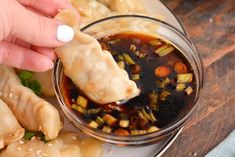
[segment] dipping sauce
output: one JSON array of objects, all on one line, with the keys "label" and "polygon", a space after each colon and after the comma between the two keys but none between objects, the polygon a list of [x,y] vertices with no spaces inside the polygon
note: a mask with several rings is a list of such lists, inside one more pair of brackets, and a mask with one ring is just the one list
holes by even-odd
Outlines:
[{"label": "dipping sauce", "polygon": [[127,32],[105,37],[98,40],[104,50],[108,50],[113,56],[120,68],[124,69],[128,72],[130,79],[136,82],[139,89],[141,89],[141,94],[138,96],[121,105],[116,103],[104,104],[100,105],[88,99],[85,94],[77,88],[75,86],[69,78],[64,75],[62,83],[62,93],[68,106],[72,110],[86,123],[93,128],[103,130],[104,132],[113,133],[121,136],[134,135],[140,135],[154,132],[168,125],[175,120],[181,110],[187,105],[192,103],[195,95],[194,90],[196,86],[194,78],[194,73],[191,66],[187,60],[177,48],[161,39],[149,35],[132,32]]}]

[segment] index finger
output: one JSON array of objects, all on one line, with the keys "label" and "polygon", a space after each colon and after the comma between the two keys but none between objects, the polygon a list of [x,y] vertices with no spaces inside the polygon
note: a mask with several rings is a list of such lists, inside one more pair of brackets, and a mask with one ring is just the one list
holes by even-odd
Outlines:
[{"label": "index finger", "polygon": [[59,11],[59,10],[64,9],[71,9],[75,10],[73,6],[66,0],[16,0],[19,2],[23,5],[27,7],[33,8],[34,9],[46,15],[54,17]]}]

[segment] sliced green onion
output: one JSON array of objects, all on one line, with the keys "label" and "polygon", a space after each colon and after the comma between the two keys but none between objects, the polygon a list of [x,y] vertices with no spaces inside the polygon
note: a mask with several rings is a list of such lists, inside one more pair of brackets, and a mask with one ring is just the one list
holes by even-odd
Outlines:
[{"label": "sliced green onion", "polygon": [[177,82],[180,83],[188,83],[192,81],[193,79],[193,74],[192,73],[189,73],[185,74],[178,74],[177,77]]},{"label": "sliced green onion", "polygon": [[171,95],[171,93],[167,91],[162,91],[162,92],[159,97],[162,101],[165,101],[166,98]]},{"label": "sliced green onion", "polygon": [[131,76],[131,80],[135,81],[140,79],[140,75],[139,74],[135,74]]},{"label": "sliced green onion", "polygon": [[88,102],[88,100],[82,96],[78,96],[77,101],[76,99],[76,104],[84,108],[84,109],[87,108]]},{"label": "sliced green onion", "polygon": [[121,69],[125,69],[125,65],[124,61],[120,61],[119,60],[118,65]]},{"label": "sliced green onion", "polygon": [[149,116],[151,121],[154,122],[158,121],[157,120],[152,111],[151,110]]},{"label": "sliced green onion", "polygon": [[109,133],[113,132],[112,131],[112,128],[108,126],[103,126],[102,131]]},{"label": "sliced green onion", "polygon": [[134,52],[137,50],[136,45],[132,44],[130,45],[130,49],[133,53]]},{"label": "sliced green onion", "polygon": [[136,51],[134,52],[136,56],[139,56],[140,54],[140,52],[138,51]]},{"label": "sliced green onion", "polygon": [[74,104],[71,106],[72,109],[77,111],[81,113],[84,113],[85,111],[85,109],[78,105]]},{"label": "sliced green onion", "polygon": [[118,55],[118,60],[120,61],[124,61],[124,57],[122,55]]},{"label": "sliced green onion", "polygon": [[95,108],[93,109],[88,109],[84,111],[84,114],[89,115],[93,115],[99,113],[101,110],[101,108]]},{"label": "sliced green onion", "polygon": [[154,90],[153,92],[149,94],[150,104],[151,108],[155,111],[158,110],[158,95]]},{"label": "sliced green onion", "polygon": [[119,126],[125,128],[127,128],[129,126],[130,122],[129,120],[120,120],[119,122]]},{"label": "sliced green onion", "polygon": [[193,91],[193,88],[190,86],[188,86],[185,90],[185,92],[188,94],[186,95],[190,95]]},{"label": "sliced green onion", "polygon": [[130,65],[136,64],[135,63],[135,61],[131,58],[129,54],[125,53],[123,53],[123,57],[124,57],[126,63]]},{"label": "sliced green onion", "polygon": [[138,111],[138,114],[140,118],[147,122],[148,120],[149,119],[145,117],[141,111]]},{"label": "sliced green onion", "polygon": [[162,44],[160,40],[156,39],[151,41],[148,43],[152,46],[157,46]]},{"label": "sliced green onion", "polygon": [[99,116],[96,118],[96,122],[100,125],[98,126],[102,126],[104,124],[104,120],[100,117]]},{"label": "sliced green onion", "polygon": [[96,122],[95,121],[91,121],[88,125],[91,127],[96,129],[97,127],[98,129],[99,124]]},{"label": "sliced green onion", "polygon": [[27,140],[31,140],[33,136],[34,137],[36,133],[36,132],[29,131],[25,131],[25,133],[23,139]]},{"label": "sliced green onion", "polygon": [[118,120],[116,118],[109,114],[105,114],[103,117],[104,121],[108,124],[110,125],[114,125],[114,123]]},{"label": "sliced green onion", "polygon": [[186,87],[184,83],[178,83],[176,87],[176,90],[179,91],[183,91],[185,88]]},{"label": "sliced green onion", "polygon": [[149,133],[155,132],[161,130],[155,126],[151,126],[147,131]]},{"label": "sliced green onion", "polygon": [[162,46],[159,48],[155,50],[155,53],[161,57],[166,55],[172,52],[173,50],[174,52],[174,47],[168,44],[163,46]]},{"label": "sliced green onion", "polygon": [[145,130],[139,130],[135,129],[130,131],[131,133],[131,135],[142,135],[147,133],[147,131]]}]

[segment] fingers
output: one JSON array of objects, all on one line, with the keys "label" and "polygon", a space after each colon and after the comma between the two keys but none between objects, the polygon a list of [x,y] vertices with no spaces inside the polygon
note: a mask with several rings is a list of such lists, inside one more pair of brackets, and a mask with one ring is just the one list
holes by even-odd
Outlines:
[{"label": "fingers", "polygon": [[25,41],[33,44],[33,45],[45,47],[57,47],[63,45],[63,44],[72,40],[74,36],[74,32],[72,28],[66,25],[63,25],[56,21],[56,20],[45,17],[34,13],[26,9],[19,4],[18,9],[18,10],[13,12],[13,32],[15,36]]},{"label": "fingers", "polygon": [[58,12],[59,9],[74,9],[70,3],[66,0],[18,0],[20,3],[28,7],[32,8],[41,12],[45,14],[45,15],[49,15],[54,17]]},{"label": "fingers", "polygon": [[18,68],[32,71],[39,72],[48,71],[46,70],[52,69],[53,65],[53,61],[51,60],[47,57],[34,51],[27,49],[21,47],[10,43],[4,42],[0,42],[0,64],[4,64],[10,66]]},{"label": "fingers", "polygon": [[2,5],[0,11],[0,41],[4,39],[10,35],[12,35],[20,39],[37,46],[46,47],[58,47],[72,40],[74,36],[74,32],[72,28],[66,25],[64,25],[53,19],[48,18],[44,16],[39,15],[28,10],[16,1],[12,0],[1,0]]},{"label": "fingers", "polygon": [[34,46],[31,46],[31,49],[37,52],[46,56],[52,60],[55,60],[57,57],[55,53],[54,49],[47,48]]}]

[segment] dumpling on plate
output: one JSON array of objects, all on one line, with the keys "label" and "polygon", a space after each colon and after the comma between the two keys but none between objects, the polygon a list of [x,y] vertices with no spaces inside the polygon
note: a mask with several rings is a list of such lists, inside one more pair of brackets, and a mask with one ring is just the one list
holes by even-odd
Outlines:
[{"label": "dumpling on plate", "polygon": [[[113,58],[110,52],[102,50],[101,46],[95,38],[91,36],[81,32],[78,27],[74,27],[75,29],[75,37],[73,41],[62,47],[56,48],[56,53],[62,61],[64,69],[64,73],[70,78],[77,87],[81,90],[92,100],[98,103],[103,104],[132,98],[138,95],[140,91],[139,90],[135,82],[129,79],[127,72],[119,67]],[[66,16],[62,17],[66,19]],[[61,15],[59,14],[57,17]]]},{"label": "dumpling on plate", "polygon": [[17,76],[13,69],[0,64],[0,77],[1,75],[0,84],[0,94],[1,92],[0,98],[5,101],[23,127],[28,130],[35,131],[42,131],[45,135],[46,139],[52,139],[56,138],[59,132],[62,127],[62,123],[61,123],[59,114],[56,108],[43,99],[34,94],[32,90],[28,88],[23,86]]},{"label": "dumpling on plate", "polygon": [[147,12],[145,8],[143,2],[142,4],[141,0],[98,0],[102,3],[109,7],[112,11],[120,13],[135,13],[146,14]]},{"label": "dumpling on plate", "polygon": [[17,141],[21,139],[24,135],[24,130],[20,125],[15,117],[12,112],[6,104],[0,99],[0,117],[1,115],[0,122],[0,149],[1,149],[5,146],[9,144]]},{"label": "dumpling on plate", "polygon": [[101,3],[97,1],[93,0],[71,0],[72,5],[73,5],[80,14],[81,16],[81,25],[79,26],[84,26],[84,25],[94,21],[101,18],[107,17],[111,12],[111,11],[108,7]]},{"label": "dumpling on plate", "polygon": [[35,138],[29,141],[23,140],[14,143],[9,145],[0,155],[0,157],[28,157],[26,156],[33,157],[40,157],[38,156],[45,157],[97,157],[101,157],[102,153],[102,147],[101,142],[92,139],[86,140],[80,140],[80,139],[77,133],[62,133],[59,137],[54,140],[50,141],[47,143],[45,143],[39,139]]}]

